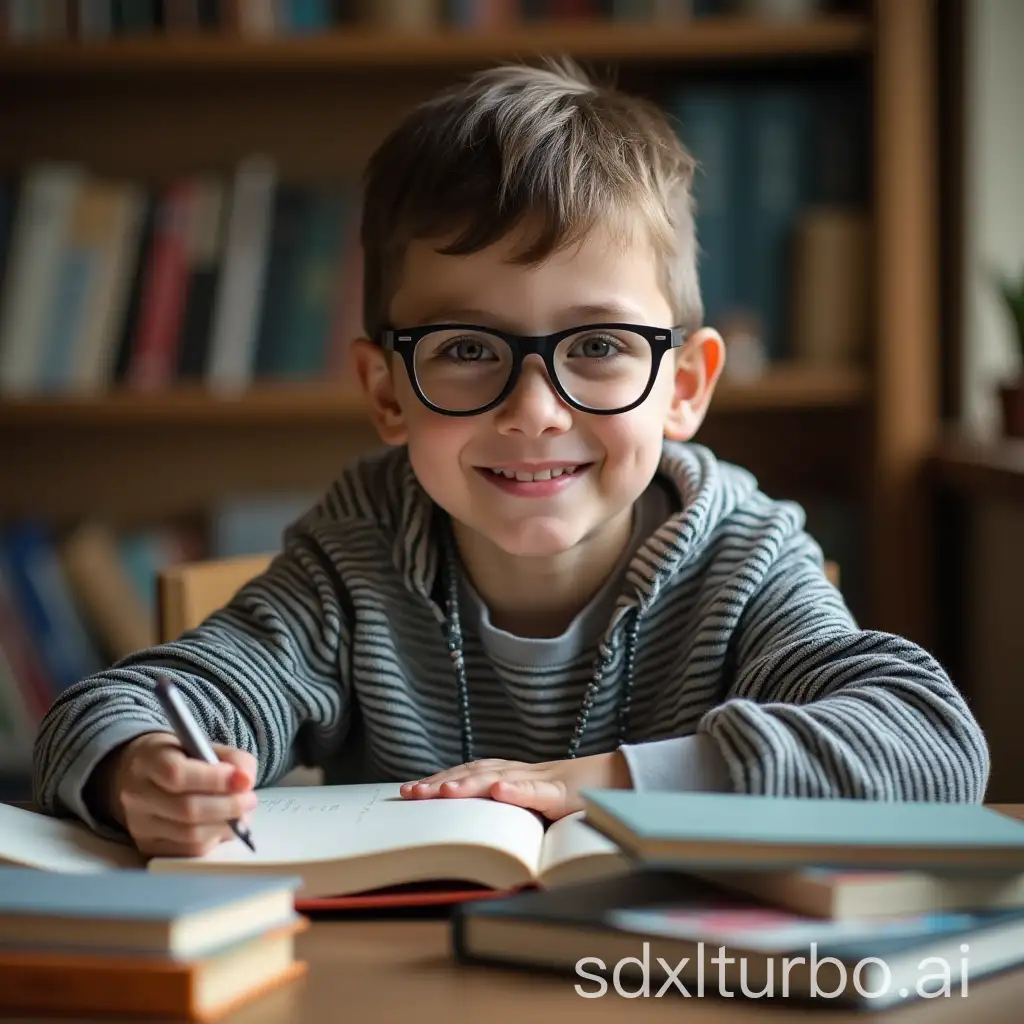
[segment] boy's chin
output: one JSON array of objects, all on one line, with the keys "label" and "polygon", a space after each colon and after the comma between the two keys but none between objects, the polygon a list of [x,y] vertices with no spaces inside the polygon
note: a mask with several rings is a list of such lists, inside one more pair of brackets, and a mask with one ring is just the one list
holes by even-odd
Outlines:
[{"label": "boy's chin", "polygon": [[511,556],[529,558],[547,558],[556,557],[575,547],[586,534],[575,524],[544,518],[545,519],[509,524],[489,523],[481,530],[494,546]]}]

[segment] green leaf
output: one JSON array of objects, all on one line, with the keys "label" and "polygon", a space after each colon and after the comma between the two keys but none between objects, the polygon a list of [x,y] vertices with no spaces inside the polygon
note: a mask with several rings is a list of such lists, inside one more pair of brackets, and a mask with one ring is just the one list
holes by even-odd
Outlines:
[{"label": "green leaf", "polygon": [[998,286],[1000,294],[1006,306],[1016,333],[1016,339],[1021,351],[1022,357],[1024,357],[1024,274],[1022,274],[1020,281],[1016,282],[1005,276],[999,279]]}]

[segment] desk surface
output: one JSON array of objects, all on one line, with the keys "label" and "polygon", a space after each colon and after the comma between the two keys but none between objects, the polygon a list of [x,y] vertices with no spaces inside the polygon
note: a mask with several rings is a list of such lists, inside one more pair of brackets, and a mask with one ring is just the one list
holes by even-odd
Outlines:
[{"label": "desk surface", "polygon": [[[575,979],[485,967],[459,967],[451,963],[447,923],[435,921],[393,923],[377,922],[318,922],[300,941],[300,955],[311,965],[306,980],[269,995],[226,1019],[221,1024],[318,1024],[334,1021],[452,1024],[462,1021],[484,1021],[491,1024],[564,1024],[585,1014],[588,1024],[634,1020],[695,1024],[707,1022],[798,1020],[803,1024],[870,1023],[872,1018],[853,1012],[840,1013],[826,1005],[821,1010],[766,1006],[763,1001],[713,998],[621,998],[612,991],[600,999],[583,999],[574,992]],[[952,997],[923,1000],[887,1012],[882,1019],[901,1024],[977,1021],[1019,1024],[1024,996],[1024,968],[969,985],[966,998],[954,988]]]},{"label": "desk surface", "polygon": [[[575,978],[497,968],[458,966],[452,961],[448,922],[443,920],[317,920],[298,940],[298,956],[310,965],[305,979],[258,999],[223,1020],[219,1024],[323,1024],[334,1021],[415,1022],[419,1024],[450,1024],[467,1019],[495,1024],[562,1024],[585,1013],[588,1024],[640,1019],[653,1024],[679,1022],[683,1013],[687,1024],[731,1021],[798,1020],[803,1024],[869,1024],[873,1017],[854,1012],[838,1012],[822,1001],[822,1009],[768,1005],[758,999],[686,998],[621,998],[612,991],[601,999],[583,999],[574,992]],[[960,1024],[965,1020],[1018,1024],[1024,1002],[1024,972],[1023,968],[1000,976],[969,983],[965,998],[954,985],[952,997],[915,1001],[884,1013],[885,1024]],[[1024,805],[997,805],[996,809],[1024,820]]]}]

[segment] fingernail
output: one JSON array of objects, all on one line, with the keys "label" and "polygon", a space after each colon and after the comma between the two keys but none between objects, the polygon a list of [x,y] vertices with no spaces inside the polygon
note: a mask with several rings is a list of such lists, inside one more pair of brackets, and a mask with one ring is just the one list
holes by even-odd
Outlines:
[{"label": "fingernail", "polygon": [[450,788],[456,788],[460,786],[460,782],[455,780],[444,783],[444,785]]}]

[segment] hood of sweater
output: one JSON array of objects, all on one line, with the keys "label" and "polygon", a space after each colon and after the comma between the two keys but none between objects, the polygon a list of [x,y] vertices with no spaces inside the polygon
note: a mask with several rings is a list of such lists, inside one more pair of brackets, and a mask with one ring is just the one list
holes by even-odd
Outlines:
[{"label": "hood of sweater", "polygon": [[[744,469],[718,460],[710,450],[700,445],[665,440],[657,474],[673,495],[677,510],[654,533],[644,539],[629,563],[625,582],[601,642],[603,648],[615,646],[617,636],[628,620],[642,617],[655,602],[663,588],[701,558],[717,529],[757,488],[756,478]],[[347,475],[337,494],[342,507],[331,510],[336,515],[367,519],[376,523],[389,539],[392,562],[408,589],[426,601],[440,624],[444,625],[449,617],[443,601],[436,599],[445,589],[446,551],[452,544],[447,514],[435,504],[417,480],[404,448],[390,449],[361,463],[358,471]]]}]

